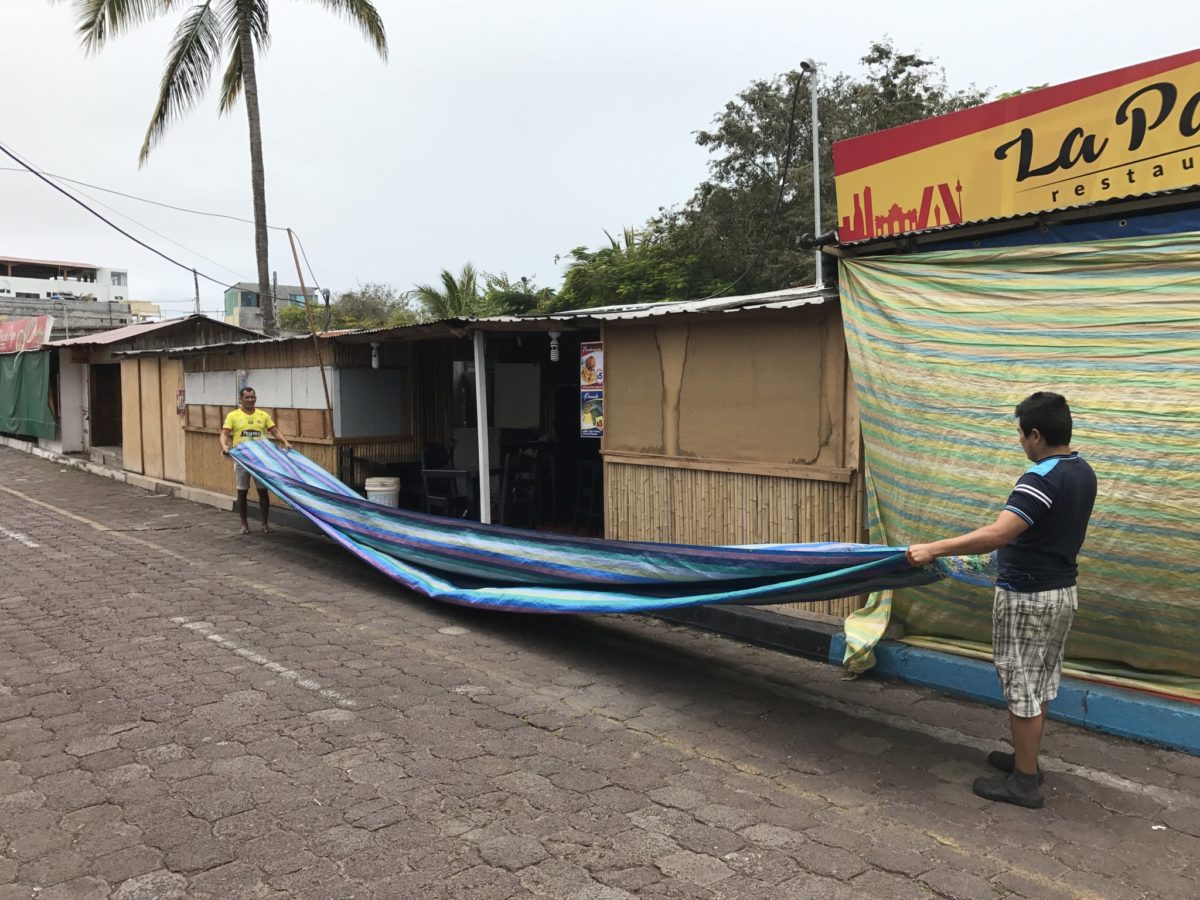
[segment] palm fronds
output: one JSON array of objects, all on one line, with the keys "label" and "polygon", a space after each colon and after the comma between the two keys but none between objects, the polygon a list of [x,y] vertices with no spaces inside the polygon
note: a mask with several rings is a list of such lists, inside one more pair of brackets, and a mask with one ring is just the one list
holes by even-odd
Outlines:
[{"label": "palm fronds", "polygon": [[204,93],[222,48],[222,22],[212,6],[212,0],[206,0],[191,9],[182,19],[174,37],[160,85],[159,97],[149,125],[139,157],[139,163],[144,163],[153,145],[161,139],[171,121],[188,111]]}]

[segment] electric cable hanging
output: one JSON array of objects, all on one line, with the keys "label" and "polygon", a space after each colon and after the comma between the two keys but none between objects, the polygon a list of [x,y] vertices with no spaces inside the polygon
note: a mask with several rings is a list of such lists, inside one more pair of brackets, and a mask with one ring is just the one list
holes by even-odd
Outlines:
[{"label": "electric cable hanging", "polygon": [[[157,201],[108,188],[53,173],[43,172],[49,178],[92,189],[148,204],[180,212],[209,217],[224,219],[254,225],[253,220],[227,214],[197,210]],[[26,168],[6,167],[0,167],[0,171],[19,172],[27,172]],[[267,224],[268,230],[287,231],[285,227]]]},{"label": "electric cable hanging", "polygon": [[[84,202],[72,193],[56,183],[47,175],[23,159],[4,144],[0,142],[0,152],[14,161],[23,169],[36,177],[72,201],[122,235],[140,246],[173,265],[190,273],[194,272],[198,276],[227,290],[236,287],[220,279],[216,278],[183,263],[132,234]],[[173,207],[168,204],[163,204],[130,195],[124,195],[134,199],[182,211],[202,215],[207,215],[247,222],[251,221],[220,214],[185,209],[181,207]],[[253,294],[261,299],[262,293],[258,290],[247,290],[244,292]],[[212,260],[207,260],[231,272],[234,271]],[[271,226],[266,226],[275,230],[289,230],[278,226]],[[93,198],[88,198],[100,205],[106,205]],[[172,240],[160,234],[159,236],[167,240]],[[71,179],[63,178],[63,180],[74,181]],[[100,190],[109,190],[102,188],[96,188]],[[118,194],[122,192],[110,191]],[[133,221],[131,217],[125,216]]]}]

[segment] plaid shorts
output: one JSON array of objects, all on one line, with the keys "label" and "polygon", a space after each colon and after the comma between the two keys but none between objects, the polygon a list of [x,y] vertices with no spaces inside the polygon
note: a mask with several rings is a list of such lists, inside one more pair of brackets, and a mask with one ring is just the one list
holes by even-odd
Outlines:
[{"label": "plaid shorts", "polygon": [[1071,587],[1025,594],[996,587],[993,614],[993,640],[994,660],[1006,701],[1011,712],[1018,717],[1029,718],[1039,715],[1044,704],[1056,697],[1060,682],[1065,645],[1077,605],[1077,588]]}]

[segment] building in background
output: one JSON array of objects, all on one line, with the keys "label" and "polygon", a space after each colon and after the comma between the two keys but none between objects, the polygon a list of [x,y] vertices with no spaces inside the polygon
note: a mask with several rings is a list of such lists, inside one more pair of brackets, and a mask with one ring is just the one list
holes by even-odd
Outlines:
[{"label": "building in background", "polygon": [[106,268],[85,263],[0,256],[0,320],[50,315],[54,318],[53,339],[81,336],[127,325],[133,321],[128,300],[128,274],[125,270]]},{"label": "building in background", "polygon": [[[240,282],[225,290],[225,322],[244,328],[262,331],[262,315],[257,283]],[[305,289],[298,285],[280,285],[275,286],[277,311],[288,306],[304,306],[306,294],[310,300],[315,300],[317,296],[315,290],[311,288]]]}]

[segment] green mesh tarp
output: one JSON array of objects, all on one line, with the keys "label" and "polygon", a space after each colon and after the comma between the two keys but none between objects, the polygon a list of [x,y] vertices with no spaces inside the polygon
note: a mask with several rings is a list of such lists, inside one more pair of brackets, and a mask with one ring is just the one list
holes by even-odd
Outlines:
[{"label": "green mesh tarp", "polygon": [[0,432],[40,438],[54,438],[56,431],[54,416],[49,406],[50,352],[24,352],[0,355]]},{"label": "green mesh tarp", "polygon": [[[1093,465],[1100,493],[1080,563],[1080,606],[1067,650],[1068,657],[1184,676],[1200,677],[1200,554],[1200,273],[1200,233],[1006,249],[951,251],[842,261],[840,275],[847,340],[861,402],[873,541],[898,545],[950,536],[993,521],[1016,479],[1028,465],[1016,441],[1013,406],[1035,389],[1066,394],[1076,421],[1073,445]],[[990,644],[990,591],[949,581],[880,597],[847,624],[848,666],[864,668],[890,608],[911,635]]]}]

